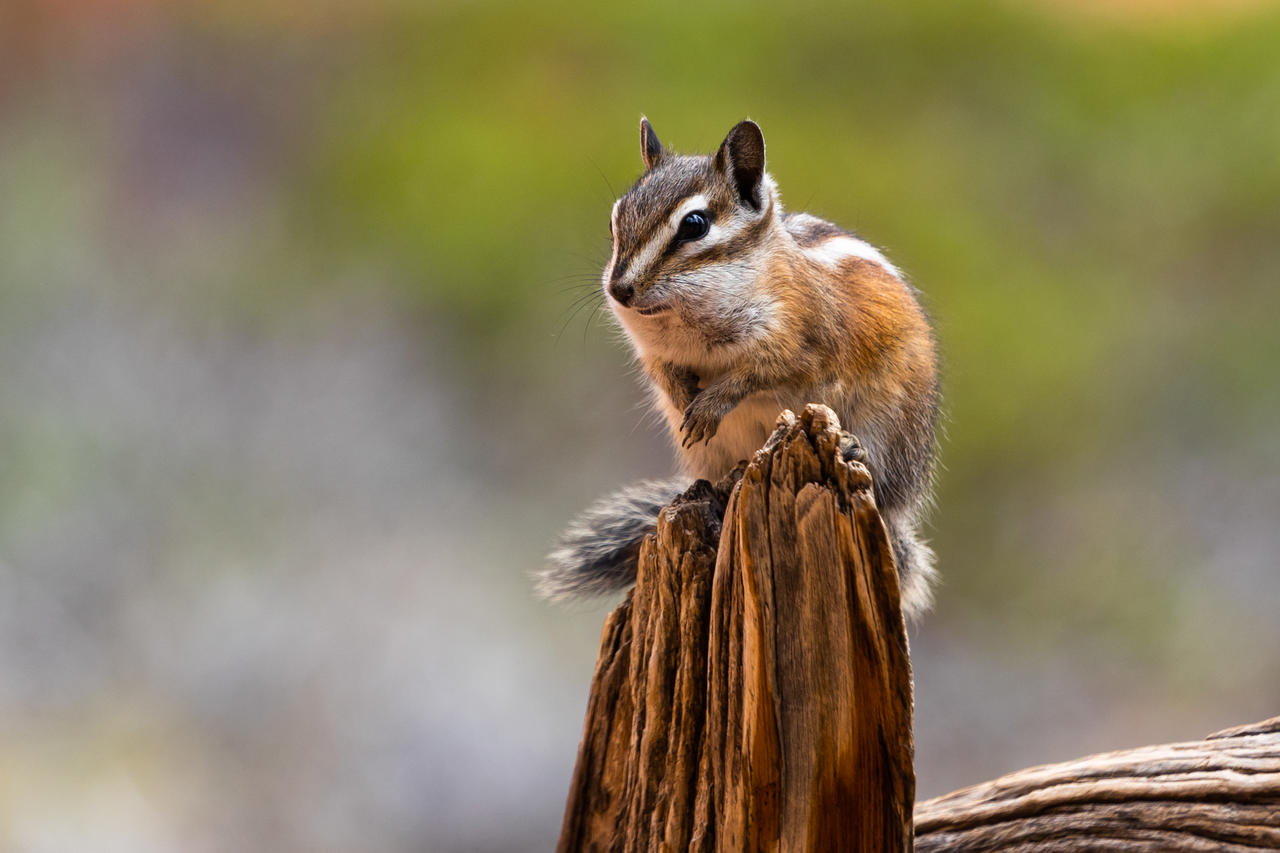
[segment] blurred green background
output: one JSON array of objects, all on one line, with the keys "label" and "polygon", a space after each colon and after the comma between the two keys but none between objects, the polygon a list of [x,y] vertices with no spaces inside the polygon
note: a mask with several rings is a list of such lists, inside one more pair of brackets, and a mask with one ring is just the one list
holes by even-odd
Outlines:
[{"label": "blurred green background", "polygon": [[609,316],[588,298],[608,252],[607,211],[639,170],[636,124],[642,111],[676,150],[709,151],[743,115],[761,122],[785,204],[835,219],[882,246],[924,292],[945,352],[946,435],[933,536],[944,578],[935,612],[914,630],[919,791],[925,797],[1032,763],[1202,734],[1280,711],[1280,333],[1280,10],[1269,4],[1108,3],[704,4],[282,3],[15,2],[0,8],[0,784],[0,846],[7,850],[525,851],[550,848],[559,824],[605,606],[568,612],[534,601],[527,577],[564,521],[596,495],[673,466]]}]

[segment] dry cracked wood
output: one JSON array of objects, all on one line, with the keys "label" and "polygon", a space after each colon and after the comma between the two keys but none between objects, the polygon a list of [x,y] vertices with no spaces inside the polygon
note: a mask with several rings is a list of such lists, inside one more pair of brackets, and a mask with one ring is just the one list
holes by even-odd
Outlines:
[{"label": "dry cracked wood", "polygon": [[914,788],[910,669],[895,569],[864,466],[842,462],[838,421],[826,407],[810,406],[799,417],[784,412],[778,431],[749,465],[717,486],[699,483],[662,513],[656,536],[642,546],[637,586],[606,623],[559,846],[560,851],[720,850],[755,851],[910,850]]},{"label": "dry cracked wood", "polygon": [[1063,763],[1028,769],[919,804],[916,809],[916,850],[921,851],[1001,851],[1007,853],[1100,850],[1141,851],[1239,851],[1280,850],[1280,716],[1266,721],[1221,732],[1201,741],[1163,745],[1103,754]]}]

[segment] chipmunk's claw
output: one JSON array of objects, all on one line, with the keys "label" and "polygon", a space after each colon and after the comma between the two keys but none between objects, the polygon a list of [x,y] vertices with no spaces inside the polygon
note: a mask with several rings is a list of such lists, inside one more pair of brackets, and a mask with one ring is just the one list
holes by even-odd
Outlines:
[{"label": "chipmunk's claw", "polygon": [[681,428],[683,436],[682,447],[687,449],[703,442],[708,442],[716,433],[722,416],[707,405],[704,397],[700,394],[687,406]]}]

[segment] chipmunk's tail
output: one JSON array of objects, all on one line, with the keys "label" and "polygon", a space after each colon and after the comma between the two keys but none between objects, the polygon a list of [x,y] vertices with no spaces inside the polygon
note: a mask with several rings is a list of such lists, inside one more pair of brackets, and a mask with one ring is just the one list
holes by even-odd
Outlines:
[{"label": "chipmunk's tail", "polygon": [[659,512],[687,488],[690,481],[684,477],[665,480],[637,482],[594,503],[570,523],[547,558],[547,565],[537,576],[537,591],[545,597],[556,601],[595,597],[626,589],[635,582],[640,546],[645,536],[655,531]]}]

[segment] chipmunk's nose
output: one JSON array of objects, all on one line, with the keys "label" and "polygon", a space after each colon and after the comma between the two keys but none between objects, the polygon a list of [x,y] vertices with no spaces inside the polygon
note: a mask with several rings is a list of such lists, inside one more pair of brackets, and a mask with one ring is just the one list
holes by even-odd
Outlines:
[{"label": "chipmunk's nose", "polygon": [[617,278],[613,278],[608,285],[608,289],[611,296],[619,303],[624,306],[628,306],[635,293],[635,289],[633,285],[628,283],[624,283]]}]

